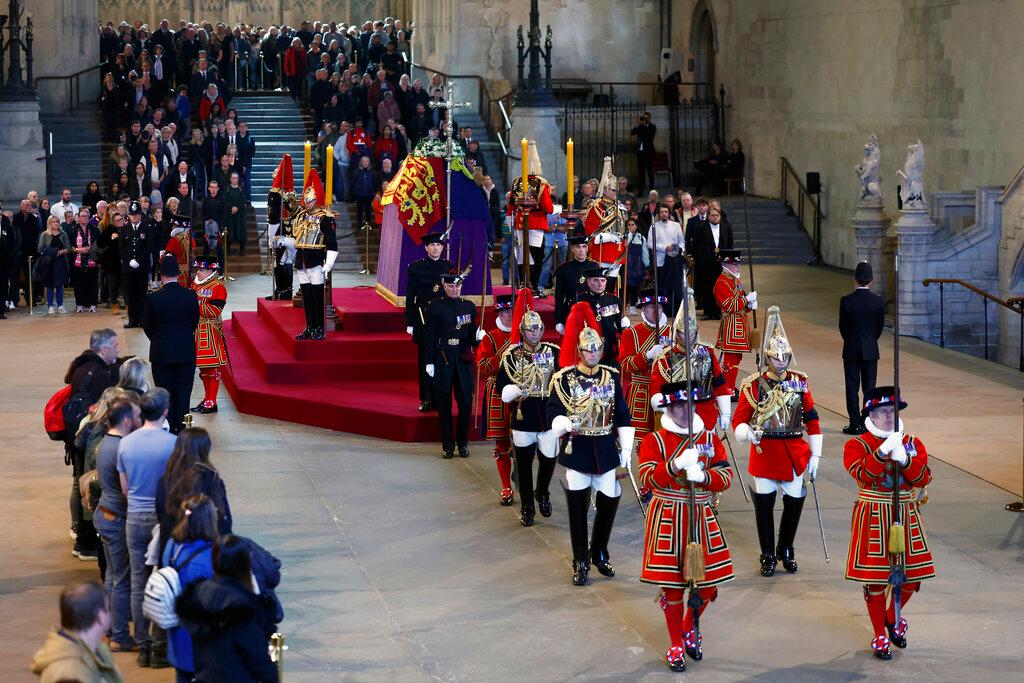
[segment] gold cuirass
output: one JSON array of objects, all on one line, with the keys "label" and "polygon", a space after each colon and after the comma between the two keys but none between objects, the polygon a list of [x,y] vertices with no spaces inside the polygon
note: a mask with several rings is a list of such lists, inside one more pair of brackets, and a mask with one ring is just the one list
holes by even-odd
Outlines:
[{"label": "gold cuirass", "polygon": [[502,357],[501,363],[511,380],[520,387],[524,397],[533,397],[544,398],[548,397],[551,378],[557,369],[555,349],[549,345],[541,343],[535,350],[531,351],[521,344],[512,347]]},{"label": "gold cuirass", "polygon": [[759,379],[760,399],[756,404],[751,422],[757,428],[763,430],[763,438],[787,438],[798,437],[803,434],[803,395],[806,391],[806,382],[799,380],[790,380],[775,382],[765,379]]},{"label": "gold cuirass", "polygon": [[687,373],[686,353],[674,347],[664,355],[668,366],[668,375],[667,382],[686,382],[689,378],[698,401],[708,400],[712,397],[713,363],[712,358],[707,347],[701,344],[695,344],[691,349],[689,366],[693,370]]},{"label": "gold cuirass", "polygon": [[295,249],[326,249],[326,244],[320,226],[320,220],[319,216],[306,214],[302,214],[296,217],[292,224],[292,235],[295,240]]},{"label": "gold cuirass", "polygon": [[575,434],[582,436],[602,436],[611,433],[613,425],[613,413],[615,401],[615,386],[612,371],[600,366],[591,376],[574,369],[567,371],[554,386],[559,398],[567,409],[567,415],[575,426]]}]

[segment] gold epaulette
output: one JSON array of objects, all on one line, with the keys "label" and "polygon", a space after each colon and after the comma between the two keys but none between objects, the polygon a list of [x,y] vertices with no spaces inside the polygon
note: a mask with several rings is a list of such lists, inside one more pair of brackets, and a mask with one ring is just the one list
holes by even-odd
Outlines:
[{"label": "gold epaulette", "polygon": [[619,374],[619,369],[616,368],[608,365],[603,364],[599,364],[598,367],[605,369],[613,373],[614,374]]},{"label": "gold epaulette", "polygon": [[576,366],[568,366],[555,372],[552,376],[552,381],[559,379],[565,374],[569,371],[574,369]]},{"label": "gold epaulette", "polygon": [[807,374],[798,370],[789,370],[788,372],[798,378],[802,380],[806,381],[808,377]]},{"label": "gold epaulette", "polygon": [[744,396],[751,405],[756,405],[758,401],[753,395],[752,388],[754,384],[760,377],[760,372],[756,372],[749,375],[742,380],[740,387],[740,393]]}]

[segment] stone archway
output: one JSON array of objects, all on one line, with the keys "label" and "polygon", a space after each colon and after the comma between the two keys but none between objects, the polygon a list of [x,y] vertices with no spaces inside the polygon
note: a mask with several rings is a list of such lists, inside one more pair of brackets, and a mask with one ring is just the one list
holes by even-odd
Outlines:
[{"label": "stone archway", "polygon": [[718,50],[717,25],[712,7],[708,0],[700,0],[695,7],[691,23],[690,40],[689,50],[693,57],[693,81],[699,83],[710,83],[705,92],[698,92],[698,98],[714,98],[716,78],[716,57]]}]

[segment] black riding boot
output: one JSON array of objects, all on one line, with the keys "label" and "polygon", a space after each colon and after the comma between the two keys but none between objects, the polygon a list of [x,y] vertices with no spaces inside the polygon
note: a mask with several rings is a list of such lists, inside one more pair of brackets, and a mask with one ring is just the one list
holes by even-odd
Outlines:
[{"label": "black riding boot", "polygon": [[324,325],[325,325],[325,284],[319,285],[310,285],[310,291],[312,294],[311,311],[311,326],[312,324],[310,339],[315,340],[321,340],[325,339]]},{"label": "black riding boot", "polygon": [[778,557],[782,562],[787,572],[796,573],[798,569],[793,544],[802,510],[806,496],[798,498],[782,494],[783,508],[778,535],[779,542],[777,549]]},{"label": "black riding boot", "polygon": [[607,547],[619,502],[621,496],[609,497],[598,491],[595,497],[596,512],[590,547],[590,559],[601,574],[607,577],[615,577],[615,572],[609,561],[609,555]]},{"label": "black riding boot", "polygon": [[565,489],[569,522],[570,535],[573,554],[573,570],[572,583],[577,586],[587,585],[590,566],[588,556],[588,523],[587,519],[590,491],[589,487],[584,489],[575,491]]},{"label": "black riding boot", "polygon": [[761,568],[760,573],[766,577],[770,577],[774,574],[777,562],[775,551],[774,505],[776,498],[776,492],[765,494],[755,493],[752,488],[751,492],[755,510],[755,517],[761,552],[760,560]]},{"label": "black riding boot", "polygon": [[307,340],[311,338],[312,330],[310,325],[311,313],[311,301],[312,297],[311,292],[312,286],[308,284],[300,284],[300,290],[302,298],[306,327],[300,334],[296,336],[296,340]]},{"label": "black riding boot", "polygon": [[543,456],[538,450],[538,466],[536,488],[535,495],[540,513],[544,517],[551,517],[552,509],[549,492],[550,483],[555,469],[556,459]]},{"label": "black riding boot", "polygon": [[534,525],[535,511],[533,502],[534,498],[533,475],[532,467],[536,445],[522,447],[514,445],[515,466],[520,497],[521,507],[520,521],[523,526],[528,527]]}]

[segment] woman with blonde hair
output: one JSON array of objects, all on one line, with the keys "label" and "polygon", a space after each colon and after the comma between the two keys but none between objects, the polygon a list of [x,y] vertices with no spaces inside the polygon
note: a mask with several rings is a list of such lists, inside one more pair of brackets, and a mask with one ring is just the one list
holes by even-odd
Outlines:
[{"label": "woman with blonde hair", "polygon": [[120,368],[117,388],[121,389],[127,392],[135,394],[134,398],[138,399],[149,390],[148,373],[149,366],[148,361],[135,357],[127,360]]},{"label": "woman with blonde hair", "polygon": [[56,312],[63,314],[67,312],[64,306],[64,285],[68,278],[69,269],[67,255],[70,249],[70,240],[62,228],[57,216],[49,215],[46,222],[47,230],[40,234],[37,247],[40,255],[36,272],[33,273],[45,287],[49,314],[54,314],[56,305]]}]

